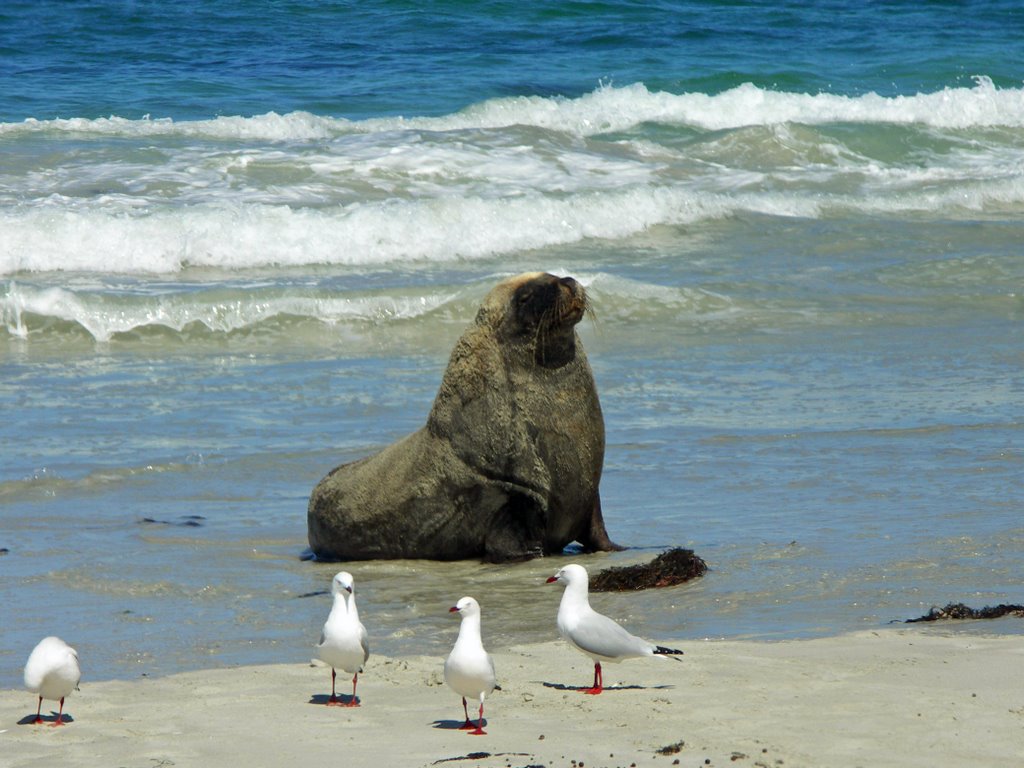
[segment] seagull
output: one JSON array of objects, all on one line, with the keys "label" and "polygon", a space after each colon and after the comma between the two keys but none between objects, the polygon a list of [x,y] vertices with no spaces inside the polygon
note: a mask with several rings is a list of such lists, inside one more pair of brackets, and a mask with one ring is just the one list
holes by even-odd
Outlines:
[{"label": "seagull", "polygon": [[[445,682],[461,696],[466,720],[459,730],[469,730],[471,735],[485,735],[482,725],[483,721],[484,698],[496,688],[496,675],[492,658],[484,649],[481,637],[480,606],[474,598],[466,596],[460,599],[455,606],[449,609],[449,613],[459,613],[461,617],[460,631],[455,644],[445,663],[444,670]],[[469,719],[466,696],[480,700],[479,718],[475,730]]]},{"label": "seagull", "polygon": [[[359,707],[356,692],[358,675],[369,656],[369,647],[366,629],[359,619],[354,594],[354,579],[348,572],[342,571],[335,575],[332,582],[333,605],[322,631],[320,641],[317,647],[319,658],[332,667],[332,693],[327,706]],[[345,704],[335,693],[336,667],[353,674],[353,692],[351,700]]]},{"label": "seagull", "polygon": [[683,651],[655,645],[631,634],[612,619],[593,610],[589,604],[588,593],[589,576],[585,568],[577,564],[570,564],[561,569],[553,576],[547,579],[547,583],[559,582],[565,585],[557,616],[557,626],[562,637],[577,649],[594,660],[594,682],[592,687],[581,692],[588,694],[600,694],[603,689],[601,661],[620,662],[628,658],[651,656],[674,658],[678,655],[683,655]]},{"label": "seagull", "polygon": [[30,654],[24,670],[24,684],[29,691],[38,695],[37,715],[34,723],[42,724],[41,707],[43,699],[59,700],[59,711],[56,721],[51,725],[58,726],[63,725],[62,714],[65,697],[78,688],[81,675],[78,653],[60,638],[53,636],[49,636],[40,641]]}]

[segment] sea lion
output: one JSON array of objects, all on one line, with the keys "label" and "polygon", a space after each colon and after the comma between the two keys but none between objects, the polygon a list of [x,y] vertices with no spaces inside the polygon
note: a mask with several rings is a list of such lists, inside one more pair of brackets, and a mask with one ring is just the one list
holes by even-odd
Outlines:
[{"label": "sea lion", "polygon": [[574,540],[590,551],[621,549],[609,539],[603,520],[598,490],[604,455],[604,424],[594,379],[575,328],[589,308],[585,291],[575,279],[543,273],[527,273],[500,282],[485,298],[473,323],[456,343],[425,426],[374,455],[333,469],[312,491],[308,509],[308,539],[314,555],[322,559],[422,558],[440,560],[479,558],[495,563],[560,552]]}]

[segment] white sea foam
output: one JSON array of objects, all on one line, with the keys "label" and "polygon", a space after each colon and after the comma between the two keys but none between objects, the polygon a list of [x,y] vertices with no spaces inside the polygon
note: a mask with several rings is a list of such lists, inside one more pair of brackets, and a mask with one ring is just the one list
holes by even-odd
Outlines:
[{"label": "white sea foam", "polygon": [[357,204],[334,209],[296,209],[281,205],[213,205],[188,207],[139,216],[92,210],[31,209],[25,212],[0,214],[0,274],[50,270],[138,273],[170,273],[191,265],[227,269],[318,264],[370,265],[412,260],[449,261],[577,242],[585,238],[620,239],[658,224],[683,224],[726,215],[737,208],[735,201],[715,195],[696,195],[683,189],[641,188],[610,192],[595,192],[559,199],[538,197],[503,199],[449,198]]},{"label": "white sea foam", "polygon": [[490,100],[453,116],[402,122],[410,126],[430,125],[447,130],[456,127],[491,127],[525,124],[588,135],[627,130],[644,123],[690,126],[708,130],[722,130],[751,125],[848,123],[921,124],[946,128],[993,126],[1021,127],[1024,123],[1024,89],[997,89],[989,78],[978,77],[974,88],[947,88],[935,93],[888,97],[872,93],[860,96],[790,93],[764,89],[748,83],[718,94],[651,92],[642,83],[620,88],[606,87],[576,99],[525,97]]},{"label": "white sea foam", "polygon": [[[184,283],[162,288],[159,283],[142,282],[135,288],[119,285],[97,285],[72,278],[60,287],[10,280],[0,292],[0,325],[13,337],[27,339],[52,327],[55,320],[77,327],[99,342],[110,342],[116,335],[155,329],[192,334],[198,327],[216,335],[248,330],[261,326],[272,327],[285,337],[290,333],[288,322],[313,321],[327,326],[388,327],[392,333],[398,324],[406,320],[448,322],[452,314],[466,321],[473,316],[480,297],[503,274],[489,276],[482,284],[456,287],[424,286],[417,289],[331,289],[305,284]],[[740,316],[752,308],[738,305],[731,297],[704,288],[648,283],[605,272],[577,272],[572,273],[590,292],[602,319],[614,322],[648,320],[653,316],[685,321]],[[564,270],[548,267],[555,274],[565,274]]]},{"label": "white sea foam", "polygon": [[307,292],[257,291],[236,287],[197,291],[193,290],[130,296],[87,290],[81,291],[60,287],[45,288],[11,282],[0,296],[0,320],[12,336],[26,339],[29,334],[28,317],[33,315],[48,320],[58,320],[78,325],[98,341],[107,342],[117,335],[145,328],[162,327],[179,333],[197,324],[212,332],[225,333],[249,328],[284,316],[311,319],[330,325],[347,321],[395,321],[422,317],[457,299],[458,293],[444,290],[416,296],[386,294],[374,295],[323,295]]},{"label": "white sea foam", "polygon": [[214,203],[165,209],[150,213],[108,210],[103,207],[65,208],[51,206],[0,212],[0,274],[58,271],[167,275],[191,266],[232,270],[313,265],[377,266],[395,263],[468,261],[588,240],[621,240],[660,226],[689,226],[742,213],[787,217],[819,218],[828,215],[891,213],[937,213],[950,217],[958,210],[969,213],[994,207],[1012,211],[1024,204],[1024,177],[980,181],[922,171],[906,170],[866,178],[852,192],[811,190],[799,194],[770,187],[750,173],[737,190],[703,191],[686,186],[638,186],[557,196],[536,194],[494,199],[450,196],[407,200],[396,199],[324,208],[294,208],[288,205]]},{"label": "white sea foam", "polygon": [[348,120],[318,116],[305,112],[294,112],[283,115],[270,112],[265,114],[247,117],[241,116],[223,116],[207,120],[177,121],[170,118],[145,118],[134,120],[113,116],[102,118],[60,118],[45,120],[30,118],[18,123],[0,123],[0,137],[37,133],[127,137],[158,137],[171,136],[231,140],[291,141],[312,141],[330,138],[351,125]]},{"label": "white sea foam", "polygon": [[944,128],[1024,127],[1024,88],[997,88],[987,76],[977,76],[973,87],[948,87],[932,93],[890,96],[869,93],[857,96],[796,93],[766,89],[747,83],[717,94],[653,92],[641,83],[620,87],[606,85],[577,98],[529,96],[490,99],[450,115],[435,117],[385,117],[358,121],[296,112],[283,115],[272,112],[254,116],[223,116],[208,120],[178,121],[167,118],[130,120],[114,116],[96,119],[71,118],[0,123],[0,137],[31,133],[55,133],[137,137],[177,136],[232,140],[281,141],[321,141],[349,133],[372,133],[413,130],[442,131],[503,128],[520,125],[585,135],[628,130],[645,123],[689,126],[713,131],[752,125],[851,123],[918,124]]},{"label": "white sea foam", "polygon": [[[179,122],[170,120],[72,119],[0,125],[0,138],[13,147],[12,162],[0,170],[0,274],[59,271],[171,274],[193,265],[234,271],[268,266],[333,265],[373,266],[414,261],[448,263],[595,240],[622,240],[659,226],[688,226],[748,213],[815,218],[833,215],[920,212],[955,218],[960,212],[1017,211],[1024,203],[1024,152],[1015,129],[1024,126],[1024,89],[999,89],[983,78],[975,86],[907,97],[813,95],[776,92],[747,85],[716,95],[655,93],[642,86],[604,87],[576,99],[530,97],[491,100],[446,117],[350,121],[301,113]],[[650,129],[651,122],[684,130]]]}]

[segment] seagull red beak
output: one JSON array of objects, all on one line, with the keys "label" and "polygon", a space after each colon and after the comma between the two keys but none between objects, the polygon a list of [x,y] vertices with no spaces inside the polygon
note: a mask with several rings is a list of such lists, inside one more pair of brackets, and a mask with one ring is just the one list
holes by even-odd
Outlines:
[{"label": "seagull red beak", "polygon": [[459,608],[454,606],[449,609],[449,611],[450,613],[455,612],[459,612]]},{"label": "seagull red beak", "polygon": [[558,580],[556,576],[552,576],[547,579],[545,583],[550,583],[555,582]]}]

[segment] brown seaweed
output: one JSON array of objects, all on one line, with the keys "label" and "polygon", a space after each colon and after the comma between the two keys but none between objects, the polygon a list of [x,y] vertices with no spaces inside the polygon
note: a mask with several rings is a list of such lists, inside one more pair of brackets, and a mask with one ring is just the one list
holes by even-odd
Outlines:
[{"label": "brown seaweed", "polygon": [[615,567],[603,570],[591,578],[589,588],[593,591],[628,591],[677,585],[703,575],[707,570],[706,562],[689,549],[673,548],[655,557],[652,561],[631,566]]},{"label": "brown seaweed", "polygon": [[926,622],[944,620],[982,619],[991,619],[1009,616],[1024,617],[1024,605],[1006,604],[1000,604],[994,607],[989,606],[979,609],[972,608],[962,603],[950,603],[943,608],[933,607],[926,615],[916,618],[907,619],[905,623]]}]

